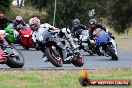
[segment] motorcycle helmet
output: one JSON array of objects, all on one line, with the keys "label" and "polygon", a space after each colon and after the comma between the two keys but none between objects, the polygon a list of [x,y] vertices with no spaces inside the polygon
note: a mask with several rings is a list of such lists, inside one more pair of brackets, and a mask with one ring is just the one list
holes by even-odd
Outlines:
[{"label": "motorcycle helmet", "polygon": [[19,25],[22,21],[22,17],[21,16],[17,16],[16,19],[16,21]]},{"label": "motorcycle helmet", "polygon": [[90,19],[89,22],[89,27],[90,29],[94,29],[96,27],[97,23],[96,19]]},{"label": "motorcycle helmet", "polygon": [[36,30],[40,27],[40,23],[41,24],[39,19],[36,17],[34,17],[29,20],[29,24],[31,28],[31,29],[35,31]]},{"label": "motorcycle helmet", "polygon": [[74,19],[72,23],[73,25],[77,25],[80,24],[80,20],[78,19]]},{"label": "motorcycle helmet", "polygon": [[90,25],[94,24],[95,26],[97,23],[96,19],[90,19],[89,22]]},{"label": "motorcycle helmet", "polygon": [[3,13],[0,13],[0,20],[6,17],[5,16]]}]

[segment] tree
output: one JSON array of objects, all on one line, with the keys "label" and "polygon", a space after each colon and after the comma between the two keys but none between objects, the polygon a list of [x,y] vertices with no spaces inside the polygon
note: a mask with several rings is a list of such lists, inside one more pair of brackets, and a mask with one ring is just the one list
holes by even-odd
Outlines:
[{"label": "tree", "polygon": [[109,0],[108,3],[108,11],[110,16],[110,20],[112,25],[113,26],[115,31],[119,33],[118,34],[124,33],[127,28],[131,26],[130,25],[132,21],[132,13],[131,15],[132,11],[132,7],[131,3],[132,5],[132,0]]},{"label": "tree", "polygon": [[[81,22],[82,23],[86,25],[87,25],[88,22],[90,18],[99,18],[103,16],[103,17],[107,15],[107,12],[105,6],[106,8],[106,4],[107,0],[57,0],[57,4],[56,19],[56,26],[63,27],[67,27],[71,25],[72,24],[72,20],[76,18],[78,18]],[[49,23],[50,21],[51,25],[53,21],[54,3],[54,0],[48,0],[48,4],[46,5],[48,5],[47,9],[48,9],[47,13],[48,13],[47,19]],[[91,17],[89,17],[89,11],[93,9],[95,9],[95,15]],[[102,3],[100,2],[105,1]]]},{"label": "tree", "polygon": [[31,5],[35,8],[37,9],[41,12],[43,8],[46,8],[47,2],[49,0],[25,0],[25,5]]},{"label": "tree", "polygon": [[[63,27],[61,26],[67,27],[71,25],[72,24],[72,20],[76,18],[78,18],[81,22],[82,23],[87,25],[89,19],[94,17],[95,18],[99,18],[103,16],[103,17],[107,15],[107,12],[105,6],[106,8],[106,4],[107,0],[57,0],[57,4],[56,19],[56,26]],[[41,12],[44,7],[46,9],[48,14],[46,18],[47,22],[51,23],[52,25],[54,13],[54,0],[25,0],[25,5],[32,5],[33,7],[37,9]],[[89,17],[89,11],[93,9],[95,9],[95,13],[97,14],[93,15],[95,16]]]},{"label": "tree", "polygon": [[3,13],[9,13],[10,11],[10,4],[12,0],[0,0],[0,12]]}]

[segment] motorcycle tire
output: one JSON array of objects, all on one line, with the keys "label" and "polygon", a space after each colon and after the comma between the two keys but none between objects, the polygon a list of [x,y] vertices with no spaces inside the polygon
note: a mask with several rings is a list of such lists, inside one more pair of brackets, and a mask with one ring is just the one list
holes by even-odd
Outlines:
[{"label": "motorcycle tire", "polygon": [[72,64],[77,67],[80,67],[84,65],[84,58],[83,57],[78,55],[79,56],[75,56],[72,60]]},{"label": "motorcycle tire", "polygon": [[57,60],[56,55],[55,53],[54,55],[54,51],[52,47],[48,47],[45,49],[45,53],[48,59],[54,66],[58,67],[62,67],[63,61],[62,57],[63,59],[63,54],[61,49],[55,45],[55,47],[60,55],[59,59],[60,57],[60,60]]},{"label": "motorcycle tire", "polygon": [[93,56],[93,52],[91,51],[87,52],[91,55],[89,56]]},{"label": "motorcycle tire", "polygon": [[16,52],[20,55],[15,57],[9,56],[7,58],[6,65],[7,65],[12,68],[22,68],[24,65],[24,58],[21,52],[14,47],[13,47],[15,51],[18,51]]},{"label": "motorcycle tire", "polygon": [[109,46],[107,46],[108,56],[109,54],[112,58],[112,60],[118,61],[118,58],[113,49],[114,48],[112,48]]},{"label": "motorcycle tire", "polygon": [[98,50],[96,50],[96,54],[99,56],[103,56],[103,54]]},{"label": "motorcycle tire", "polygon": [[25,46],[22,47],[26,50],[29,50],[29,47]]}]

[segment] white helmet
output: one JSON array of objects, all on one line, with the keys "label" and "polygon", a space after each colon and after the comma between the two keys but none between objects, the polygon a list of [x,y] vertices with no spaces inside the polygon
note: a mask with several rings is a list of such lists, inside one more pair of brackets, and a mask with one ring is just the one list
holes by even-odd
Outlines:
[{"label": "white helmet", "polygon": [[33,25],[34,24],[40,26],[40,20],[36,17],[34,17],[29,20],[29,25]]},{"label": "white helmet", "polygon": [[22,17],[20,16],[16,16],[16,21],[19,25],[22,21]]},{"label": "white helmet", "polygon": [[21,21],[22,19],[22,17],[20,16],[16,16],[16,20]]}]

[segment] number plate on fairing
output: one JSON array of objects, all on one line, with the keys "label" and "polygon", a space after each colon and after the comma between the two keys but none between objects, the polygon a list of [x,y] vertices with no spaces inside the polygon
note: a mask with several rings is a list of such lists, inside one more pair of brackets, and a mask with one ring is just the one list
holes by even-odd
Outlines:
[{"label": "number plate on fairing", "polygon": [[24,37],[29,37],[29,35],[24,35]]}]

